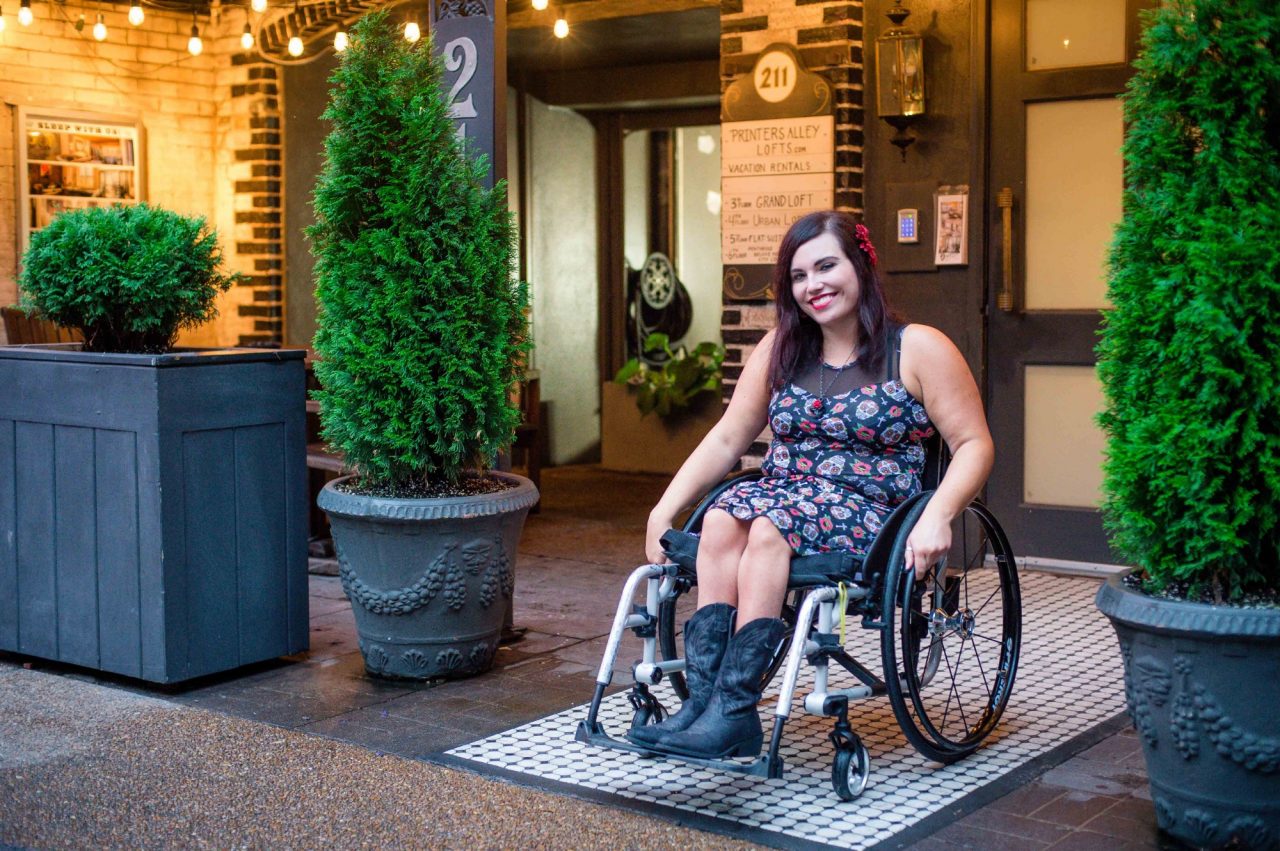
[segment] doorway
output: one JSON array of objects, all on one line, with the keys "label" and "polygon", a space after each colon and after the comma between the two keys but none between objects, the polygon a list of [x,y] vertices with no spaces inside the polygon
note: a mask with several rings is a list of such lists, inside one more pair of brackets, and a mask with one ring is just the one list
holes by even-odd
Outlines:
[{"label": "doorway", "polygon": [[1094,419],[1103,402],[1094,353],[1106,300],[1105,263],[1113,228],[1121,215],[1123,116],[1119,96],[1131,75],[1139,35],[1140,0],[993,0],[990,43],[989,208],[988,352],[989,419],[1000,454],[989,484],[992,507],[1031,561],[1060,566],[1110,565],[1116,561],[1103,532],[1100,510],[1104,438]]}]

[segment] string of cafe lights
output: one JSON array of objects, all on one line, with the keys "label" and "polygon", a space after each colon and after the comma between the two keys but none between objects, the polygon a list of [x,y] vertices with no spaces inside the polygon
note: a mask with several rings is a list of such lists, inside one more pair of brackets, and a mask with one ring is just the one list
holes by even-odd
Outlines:
[{"label": "string of cafe lights", "polygon": [[[330,49],[341,54],[349,44],[349,37],[344,24],[340,24],[336,30],[331,44],[303,59],[306,47],[299,33],[290,32],[286,50],[294,61],[272,56],[260,49],[259,54],[263,59],[278,64],[303,64],[316,60]],[[240,40],[241,48],[247,52],[259,47],[259,36],[269,9],[269,0],[249,0],[246,9],[246,18]],[[203,44],[196,12],[190,5],[172,0],[146,0],[148,6],[170,11],[185,11],[191,8],[192,20],[187,48],[191,56],[199,56],[203,51]],[[134,27],[142,26],[146,18],[142,0],[130,0],[127,21]],[[18,23],[26,29],[36,21],[30,0],[19,0]],[[104,14],[97,11],[96,20],[91,29],[92,37],[99,42],[105,42],[109,36]],[[421,26],[412,16],[404,25],[404,37],[412,44],[421,39]],[[552,28],[553,34],[563,40],[569,33],[569,24],[562,12],[558,12]],[[78,34],[86,27],[86,13],[81,11],[73,25]],[[530,0],[534,11],[545,11],[549,5],[549,0]],[[4,0],[0,0],[0,33],[5,32]],[[211,16],[220,14],[221,6],[219,0],[215,0],[211,6]],[[301,6],[300,0],[296,0],[291,7],[295,17]],[[256,29],[251,19],[250,11],[258,16]],[[64,9],[58,8],[63,18],[70,20]],[[286,7],[284,16],[291,14]]]}]

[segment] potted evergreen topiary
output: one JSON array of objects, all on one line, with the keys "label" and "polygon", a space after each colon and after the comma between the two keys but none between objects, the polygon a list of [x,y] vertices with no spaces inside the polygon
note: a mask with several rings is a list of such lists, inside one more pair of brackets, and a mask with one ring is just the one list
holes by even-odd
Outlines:
[{"label": "potted evergreen topiary", "polygon": [[323,437],[358,473],[326,485],[318,500],[330,519],[344,588],[352,603],[367,671],[380,676],[421,679],[479,674],[491,665],[512,592],[515,550],[525,516],[538,495],[531,481],[489,469],[497,452],[511,441],[520,414],[509,394],[522,372],[525,351],[527,288],[513,277],[514,230],[502,186],[484,188],[485,164],[464,154],[441,87],[443,74],[428,42],[408,43],[383,11],[372,13],[357,22],[332,82],[326,161],[313,197],[317,222],[309,231],[317,259],[318,330],[315,342]]},{"label": "potted evergreen topiary", "polygon": [[19,282],[25,310],[81,332],[85,343],[0,348],[0,469],[14,472],[0,475],[0,649],[160,682],[180,681],[307,649],[308,641],[305,460],[305,379],[301,351],[172,349],[177,332],[213,317],[216,299],[238,276],[223,274],[217,236],[202,220],[142,204],[66,211],[31,237]]},{"label": "potted evergreen topiary", "polygon": [[1280,847],[1280,637],[1280,242],[1280,7],[1271,0],[1172,0],[1150,14],[1125,104],[1127,124],[1124,214],[1111,253],[1110,301],[1099,355],[1107,405],[1099,420],[1109,437],[1104,512],[1115,547],[1137,569],[1102,586],[1097,602],[1117,631],[1125,666],[1127,705],[1144,747],[1159,827],[1198,847]]}]

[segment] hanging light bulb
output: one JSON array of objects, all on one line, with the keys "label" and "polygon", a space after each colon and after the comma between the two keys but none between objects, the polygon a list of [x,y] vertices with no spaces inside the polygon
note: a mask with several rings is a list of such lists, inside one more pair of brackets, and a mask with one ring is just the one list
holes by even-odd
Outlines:
[{"label": "hanging light bulb", "polygon": [[203,43],[199,33],[198,27],[193,14],[193,22],[190,32],[191,34],[188,43],[188,50],[191,55],[196,56],[201,55],[203,48]]},{"label": "hanging light bulb", "polygon": [[419,26],[416,21],[411,21],[405,24],[404,33],[405,38],[411,43],[415,43],[420,39],[421,35]]},{"label": "hanging light bulb", "polygon": [[33,14],[30,5],[30,0],[20,0],[20,7],[18,17],[19,23],[23,26],[29,26],[33,20]]},{"label": "hanging light bulb", "polygon": [[83,32],[85,25],[85,17],[84,13],[80,13],[74,25],[74,29],[79,33]]},{"label": "hanging light bulb", "polygon": [[342,30],[340,30],[335,33],[333,46],[335,51],[340,53],[346,50],[349,44],[348,34]]},{"label": "hanging light bulb", "polygon": [[241,37],[240,42],[243,49],[247,51],[252,49],[255,42],[251,27],[248,21],[246,21]]},{"label": "hanging light bulb", "polygon": [[294,57],[301,56],[304,51],[304,46],[300,36],[294,35],[289,40],[287,48],[289,54]]},{"label": "hanging light bulb", "polygon": [[5,30],[6,22],[3,13],[3,8],[4,7],[0,6],[0,34]]},{"label": "hanging light bulb", "polygon": [[133,0],[128,12],[128,20],[130,24],[136,27],[141,25],[145,18],[145,14],[140,2],[140,0]]},{"label": "hanging light bulb", "polygon": [[108,33],[103,14],[98,12],[96,22],[93,27],[92,32],[95,39],[100,42],[106,40]]},{"label": "hanging light bulb", "polygon": [[260,14],[266,11],[268,5],[267,0],[251,0],[251,7],[253,11]]},{"label": "hanging light bulb", "polygon": [[548,0],[532,0],[531,4],[533,9],[537,11],[543,11],[547,9],[548,5]]},{"label": "hanging light bulb", "polygon": [[553,28],[553,32],[556,37],[562,39],[567,37],[569,33],[569,25],[566,19],[560,16],[555,22]]}]

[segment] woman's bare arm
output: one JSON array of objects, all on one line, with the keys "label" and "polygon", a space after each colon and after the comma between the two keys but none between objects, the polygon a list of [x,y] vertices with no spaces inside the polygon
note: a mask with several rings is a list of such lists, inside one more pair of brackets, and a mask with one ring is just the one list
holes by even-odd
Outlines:
[{"label": "woman's bare arm", "polygon": [[775,333],[770,331],[752,353],[745,364],[727,408],[722,417],[683,464],[650,514],[646,535],[646,556],[653,564],[666,561],[659,539],[672,525],[677,514],[692,504],[725,477],[765,427],[770,393],[768,382],[769,361]]}]

